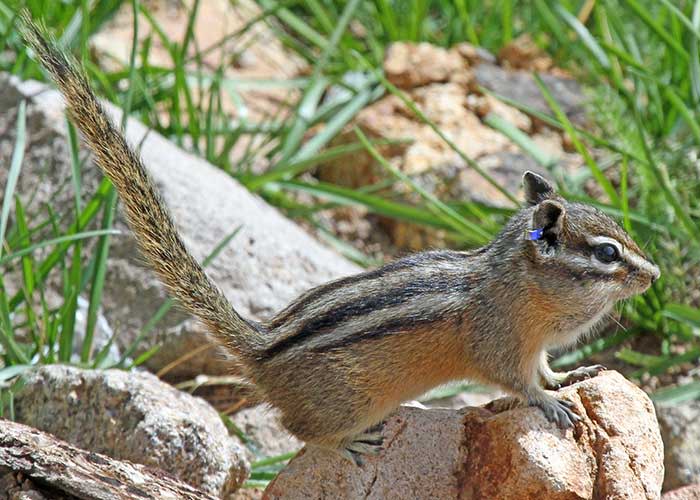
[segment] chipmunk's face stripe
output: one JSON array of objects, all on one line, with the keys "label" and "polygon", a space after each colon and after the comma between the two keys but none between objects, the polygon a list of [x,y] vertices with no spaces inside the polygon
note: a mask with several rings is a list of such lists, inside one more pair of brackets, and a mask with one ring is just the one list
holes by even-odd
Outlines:
[{"label": "chipmunk's face stripe", "polygon": [[657,266],[651,262],[635,253],[631,252],[625,252],[624,256],[631,264],[640,269],[651,275],[655,279],[659,277],[660,273],[658,266]]},{"label": "chipmunk's face stripe", "polygon": [[[589,259],[589,265],[591,265],[598,271],[609,274],[617,273],[622,267],[622,263],[618,260],[611,262],[603,262],[596,256],[595,252],[592,252]],[[586,238],[588,245],[592,248],[607,244],[611,245],[616,249],[619,256],[622,256],[623,252],[623,247],[616,239],[605,236],[595,236]]]},{"label": "chipmunk's face stripe", "polygon": [[591,263],[598,269],[606,272],[615,273],[624,267],[624,264],[628,264],[633,268],[639,269],[657,279],[660,273],[658,267],[644,257],[640,255],[633,249],[626,247],[617,240],[606,236],[596,236],[587,238],[588,244],[592,247],[603,244],[611,244],[617,249],[620,259],[614,262],[607,264],[598,261],[594,255],[591,256]]},{"label": "chipmunk's face stripe", "polygon": [[616,239],[605,236],[596,236],[592,237],[588,237],[587,240],[588,243],[592,248],[601,244],[607,243],[615,246],[619,253],[622,254],[623,252],[623,248],[620,242]]}]

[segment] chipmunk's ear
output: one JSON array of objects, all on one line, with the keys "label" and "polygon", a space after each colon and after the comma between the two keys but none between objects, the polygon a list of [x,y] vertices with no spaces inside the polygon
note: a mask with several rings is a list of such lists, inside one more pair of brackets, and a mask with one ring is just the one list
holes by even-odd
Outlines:
[{"label": "chipmunk's ear", "polygon": [[552,200],[544,200],[536,206],[532,218],[532,226],[535,230],[529,232],[531,239],[543,243],[543,245],[538,245],[544,252],[548,253],[554,250],[560,241],[566,214],[566,210],[563,204],[558,201]]},{"label": "chipmunk's ear", "polygon": [[523,183],[526,202],[530,205],[536,205],[544,200],[552,198],[556,196],[556,192],[554,186],[547,180],[543,177],[531,171],[526,171],[523,176]]}]

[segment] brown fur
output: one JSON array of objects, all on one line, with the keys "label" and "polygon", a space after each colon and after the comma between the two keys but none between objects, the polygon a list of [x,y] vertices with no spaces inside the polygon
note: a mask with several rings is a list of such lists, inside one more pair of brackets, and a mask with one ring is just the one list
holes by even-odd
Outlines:
[{"label": "brown fur", "polygon": [[[659,273],[632,240],[613,220],[592,207],[565,201],[544,178],[528,172],[524,178],[528,206],[517,213],[491,244],[472,252],[426,252],[402,259],[379,269],[326,284],[304,294],[268,322],[259,325],[240,317],[187,251],[140,159],[108,118],[80,71],[24,14],[23,34],[66,98],[68,111],[93,152],[97,163],[117,189],[142,251],[167,287],[234,354],[264,399],[280,409],[283,424],[301,439],[320,446],[352,450],[354,436],[380,421],[401,402],[415,397],[434,386],[465,377],[500,386],[543,410],[548,419],[570,426],[575,417],[565,403],[545,392],[540,384],[554,385],[567,376],[552,372],[546,362],[546,349],[574,343],[617,301],[646,290]],[[595,260],[590,237],[612,237],[624,252],[618,261],[608,267]],[[543,229],[543,237],[535,242],[524,237],[531,229]]]}]

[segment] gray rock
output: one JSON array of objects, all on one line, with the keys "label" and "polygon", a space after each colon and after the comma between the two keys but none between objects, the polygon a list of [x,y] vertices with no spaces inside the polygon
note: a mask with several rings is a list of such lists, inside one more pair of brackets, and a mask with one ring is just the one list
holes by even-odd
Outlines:
[{"label": "gray rock", "polygon": [[252,445],[261,457],[270,457],[297,451],[302,448],[303,443],[290,434],[280,423],[278,419],[278,412],[267,405],[259,405],[254,407],[243,409],[231,417],[236,426],[252,441]]},{"label": "gray rock", "polygon": [[[514,100],[519,103],[524,104],[544,113],[551,114],[551,111],[535,82],[530,72],[506,70],[494,64],[482,63],[473,70],[476,83],[500,95]],[[578,125],[585,124],[584,97],[580,84],[574,80],[548,74],[542,74],[541,78],[555,99],[572,122]]]},{"label": "gray rock", "polygon": [[662,500],[700,500],[700,484],[694,484],[687,486],[683,487],[667,492],[662,495]]},{"label": "gray rock", "polygon": [[[75,323],[73,358],[73,363],[79,363],[81,351],[81,347],[84,340],[87,324],[89,301],[79,295],[77,305]],[[106,347],[114,335],[114,333],[103,314],[98,313],[93,336],[93,352],[100,352]],[[121,356],[118,346],[113,342],[108,348],[108,352],[105,361],[106,365],[118,362]]]},{"label": "gray rock", "polygon": [[[165,200],[189,248],[202,261],[228,234],[240,227],[238,234],[206,270],[242,315],[256,319],[266,318],[279,310],[305,290],[332,279],[357,272],[359,268],[320,244],[303,230],[220,170],[200,159],[183,151],[136,120],[128,120],[127,134],[132,144],[140,145],[142,156]],[[7,162],[12,152],[17,104],[23,99],[28,99],[28,152],[16,192],[25,200],[33,199],[36,207],[49,200],[60,213],[67,213],[73,206],[69,149],[67,145],[62,100],[58,93],[34,82],[21,82],[11,76],[0,79],[0,129],[7,132],[0,137],[0,162]],[[124,235],[112,238],[103,303],[104,314],[112,328],[119,332],[117,342],[122,349],[130,346],[142,328],[167,299],[166,293],[152,272],[146,267],[123,220],[120,216],[115,227],[124,230]],[[183,311],[173,308],[139,348],[136,355],[161,342],[164,346],[148,361],[146,368],[156,371],[208,341],[202,327]],[[221,352],[213,347],[171,370],[167,377],[178,380],[191,378],[200,373],[229,374],[230,368]],[[83,193],[85,198],[94,191],[101,177],[97,167],[87,162],[83,170]],[[5,170],[0,169],[0,186],[4,183]],[[110,106],[118,123],[120,113]]]},{"label": "gray rock", "polygon": [[674,405],[656,405],[656,411],[664,446],[664,463],[665,469],[664,490],[669,490],[696,483],[700,483],[700,401],[690,401]]},{"label": "gray rock", "polygon": [[217,412],[204,401],[177,390],[148,373],[128,372],[116,370],[94,371],[58,365],[43,366],[27,375],[25,385],[16,396],[15,405],[16,420],[54,435],[80,448],[161,469],[213,495],[222,495],[234,492],[248,476],[250,468],[243,449],[234,438],[230,437]]}]

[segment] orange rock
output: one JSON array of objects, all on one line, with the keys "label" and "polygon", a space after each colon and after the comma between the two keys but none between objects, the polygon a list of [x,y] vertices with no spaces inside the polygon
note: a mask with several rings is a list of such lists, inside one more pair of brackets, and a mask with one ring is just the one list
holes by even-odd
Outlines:
[{"label": "orange rock", "polygon": [[553,68],[553,61],[540,47],[536,45],[529,34],[526,33],[513,40],[499,51],[498,57],[503,65],[516,69],[522,69],[530,71],[543,72]]},{"label": "orange rock", "polygon": [[455,74],[468,72],[465,62],[457,51],[444,49],[424,42],[417,44],[401,42],[395,42],[388,48],[384,63],[384,69],[389,80],[398,87],[405,88],[411,88],[431,83],[449,81]]},{"label": "orange rock", "polygon": [[403,407],[387,419],[384,429],[385,437],[384,451],[377,457],[367,457],[364,466],[358,467],[331,452],[315,449],[304,449],[267,488],[264,497],[268,499],[336,498],[413,499],[431,498],[450,499],[575,499],[608,498],[622,499],[659,498],[663,476],[663,448],[652,403],[642,391],[615,372],[606,372],[598,377],[561,390],[559,395],[576,403],[577,411],[584,419],[574,429],[562,430],[546,420],[537,408],[520,408],[497,414],[485,408],[466,408],[459,410]]}]

